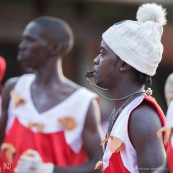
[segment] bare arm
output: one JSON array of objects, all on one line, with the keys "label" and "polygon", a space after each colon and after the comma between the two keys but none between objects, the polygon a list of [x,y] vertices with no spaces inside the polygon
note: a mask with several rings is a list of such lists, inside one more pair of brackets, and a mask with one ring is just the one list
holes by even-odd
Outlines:
[{"label": "bare arm", "polygon": [[157,167],[158,168],[164,164],[166,156],[164,147],[163,143],[161,139],[157,138],[156,132],[161,128],[161,122],[159,117],[156,111],[150,103],[145,102],[133,111],[130,119],[129,126],[129,133],[131,141],[133,145],[136,150],[137,156],[137,162],[139,170],[139,173],[143,173],[145,172],[149,173],[154,171]]},{"label": "bare arm", "polygon": [[10,91],[14,88],[14,84],[15,85],[18,78],[12,78],[8,80],[5,84],[2,91],[2,103],[1,108],[2,110],[0,120],[0,145],[2,144],[5,136],[5,130],[8,118],[8,109],[10,98]]},{"label": "bare arm", "polygon": [[84,128],[83,133],[83,138],[84,146],[89,158],[88,157],[88,161],[84,164],[78,166],[66,167],[59,167],[55,166],[54,171],[54,173],[77,173],[89,173],[93,172],[97,173],[101,172],[97,170],[95,172],[94,170],[96,162],[102,159],[103,152],[103,148],[100,145],[102,138],[102,134],[100,124],[100,113],[98,104],[96,100],[94,100],[91,104],[87,114]]},{"label": "bare arm", "polygon": [[170,173],[167,162],[167,160],[164,164],[155,171],[152,173]]}]

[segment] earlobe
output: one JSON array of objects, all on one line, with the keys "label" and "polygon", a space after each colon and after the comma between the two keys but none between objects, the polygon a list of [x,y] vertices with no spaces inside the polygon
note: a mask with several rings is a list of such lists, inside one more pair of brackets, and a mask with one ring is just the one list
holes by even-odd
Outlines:
[{"label": "earlobe", "polygon": [[128,64],[126,64],[125,69],[128,70],[132,67]]},{"label": "earlobe", "polygon": [[123,61],[122,67],[121,65],[120,71],[125,71],[130,69],[132,67],[130,65],[124,62]]}]

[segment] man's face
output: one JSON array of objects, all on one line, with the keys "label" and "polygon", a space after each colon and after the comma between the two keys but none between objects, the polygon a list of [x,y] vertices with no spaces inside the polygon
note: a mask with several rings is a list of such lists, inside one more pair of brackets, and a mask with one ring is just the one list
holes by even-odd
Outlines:
[{"label": "man's face", "polygon": [[117,63],[119,59],[116,55],[104,41],[105,40],[102,40],[100,46],[100,51],[98,55],[94,60],[94,70],[93,68],[94,73],[95,81],[97,85],[103,87],[107,88],[111,87],[112,84],[115,84],[115,71],[117,71]]},{"label": "man's face", "polygon": [[48,47],[48,41],[45,39],[43,31],[39,25],[33,22],[32,22],[28,24],[25,29],[22,36],[22,40],[20,44],[19,45],[19,50],[17,60],[18,58],[18,60],[24,68],[28,68],[29,67],[34,69],[39,67],[43,65],[48,59],[49,54]]}]

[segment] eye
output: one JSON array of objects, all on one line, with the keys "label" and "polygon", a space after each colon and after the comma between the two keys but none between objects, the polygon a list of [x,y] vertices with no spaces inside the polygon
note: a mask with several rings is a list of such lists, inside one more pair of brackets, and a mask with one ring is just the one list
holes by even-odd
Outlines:
[{"label": "eye", "polygon": [[35,39],[30,37],[27,39],[29,42],[35,42]]},{"label": "eye", "polygon": [[102,57],[103,54],[104,53],[100,51],[99,53]]},{"label": "eye", "polygon": [[102,57],[105,53],[103,49],[101,48],[99,52],[99,53]]},{"label": "eye", "polygon": [[28,42],[32,42],[30,43],[35,42],[36,39],[34,37],[28,36],[26,36],[22,38],[24,39],[24,40]]}]

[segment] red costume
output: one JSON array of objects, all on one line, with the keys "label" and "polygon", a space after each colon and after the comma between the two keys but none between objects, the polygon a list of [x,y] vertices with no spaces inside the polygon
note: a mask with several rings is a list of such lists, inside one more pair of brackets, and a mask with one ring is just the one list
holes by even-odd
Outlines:
[{"label": "red costume", "polygon": [[104,153],[103,160],[103,173],[139,173],[138,169],[136,151],[130,141],[129,136],[128,128],[129,124],[129,119],[131,115],[131,112],[145,100],[149,102],[154,106],[157,111],[160,118],[163,126],[165,125],[165,117],[161,109],[153,97],[145,95],[143,95],[136,98],[127,106],[124,109],[119,116],[112,129],[110,136],[112,136],[119,139],[123,142],[124,146],[124,147],[120,152],[116,152],[112,153],[108,148],[108,146],[112,139],[109,139]]}]

